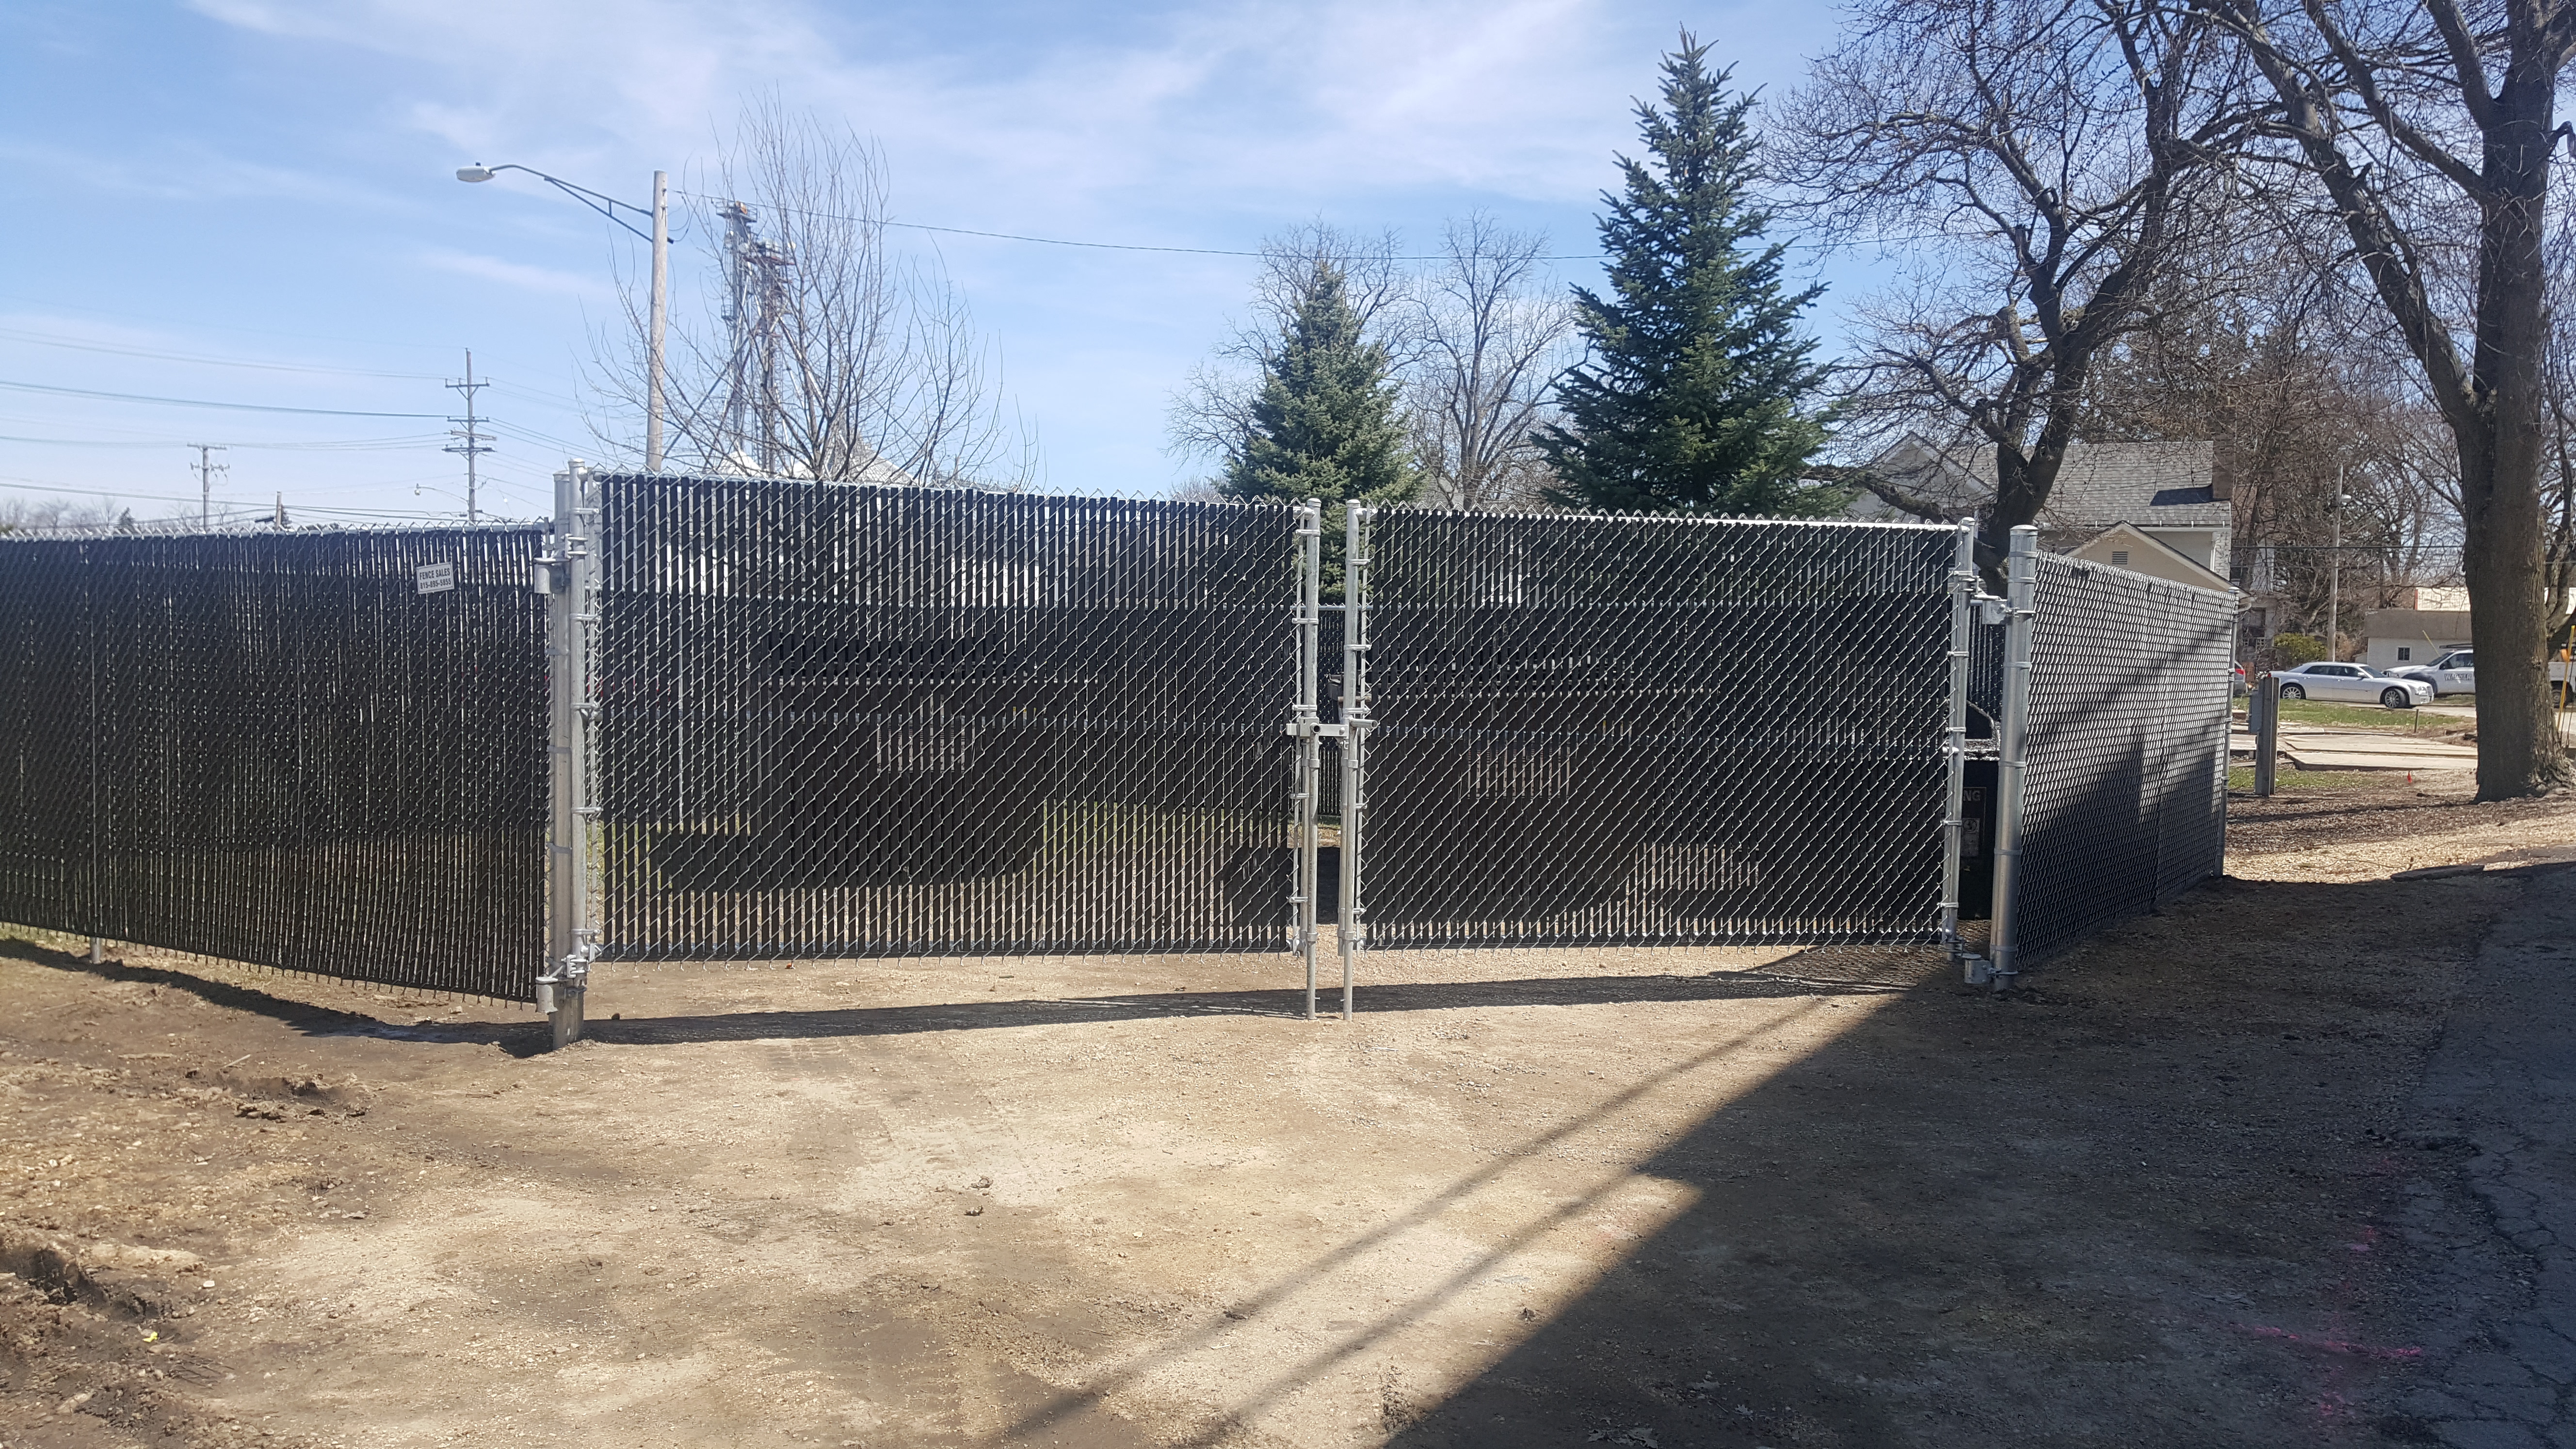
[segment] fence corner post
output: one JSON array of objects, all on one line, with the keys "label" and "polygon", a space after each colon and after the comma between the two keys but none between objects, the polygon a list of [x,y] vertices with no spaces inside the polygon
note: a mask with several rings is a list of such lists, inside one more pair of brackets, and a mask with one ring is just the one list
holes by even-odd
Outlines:
[{"label": "fence corner post", "polygon": [[2008,989],[2018,972],[2015,920],[2027,768],[2027,737],[2036,613],[2037,528],[2024,524],[2011,530],[2007,577],[2007,619],[2004,690],[1998,742],[1998,794],[1992,912],[1990,923],[1990,974],[1996,990]]},{"label": "fence corner post", "polygon": [[538,1009],[548,1017],[552,1048],[561,1048],[580,1038],[594,933],[588,915],[588,735],[590,692],[590,628],[596,619],[592,585],[591,523],[597,514],[590,472],[575,458],[555,475],[555,554],[539,575],[547,593],[550,772],[550,832],[547,876],[549,913],[545,968],[536,980]]}]

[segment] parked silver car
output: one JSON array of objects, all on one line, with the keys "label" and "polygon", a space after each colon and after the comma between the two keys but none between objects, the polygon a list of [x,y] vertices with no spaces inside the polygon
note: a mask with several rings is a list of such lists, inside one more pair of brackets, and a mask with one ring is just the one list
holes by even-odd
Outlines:
[{"label": "parked silver car", "polygon": [[2400,666],[2387,672],[2400,679],[2420,679],[2432,685],[2436,696],[2475,693],[2474,650],[2461,649],[2447,652],[2425,665]]},{"label": "parked silver car", "polygon": [[2393,709],[2414,707],[2429,702],[2434,696],[2434,686],[2424,680],[2400,678],[2357,663],[2314,662],[2278,672],[2280,698],[2287,700],[2316,699],[2322,701],[2377,703]]}]

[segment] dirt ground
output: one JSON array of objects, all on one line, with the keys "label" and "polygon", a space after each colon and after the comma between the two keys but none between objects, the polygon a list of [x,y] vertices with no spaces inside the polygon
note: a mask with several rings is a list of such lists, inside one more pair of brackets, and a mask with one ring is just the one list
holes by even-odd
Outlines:
[{"label": "dirt ground", "polygon": [[1282,957],[811,963],[766,970],[609,970],[594,979],[592,1041],[546,1055],[528,1013],[232,969],[136,948],[93,967],[59,940],[0,944],[0,1269],[0,1445],[637,1445],[1843,1446],[2386,1444],[2430,1439],[2392,1405],[2416,1366],[2426,1281],[2393,1227],[2406,1191],[2445,1188],[2454,1144],[2413,1131],[2405,1103],[2484,925],[2528,890],[2569,889],[2568,872],[2389,877],[2403,869],[2568,854],[2576,803],[2489,806],[2393,785],[2235,802],[2230,876],[2058,958],[2007,997],[1961,986],[1924,950],[1563,950],[1370,956],[1355,1023],[1298,1021]]}]

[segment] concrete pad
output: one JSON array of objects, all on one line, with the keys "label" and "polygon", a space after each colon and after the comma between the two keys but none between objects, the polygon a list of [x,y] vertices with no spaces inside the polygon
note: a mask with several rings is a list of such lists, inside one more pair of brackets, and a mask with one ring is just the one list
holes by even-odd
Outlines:
[{"label": "concrete pad", "polygon": [[2283,732],[2280,739],[2281,750],[2300,767],[2424,771],[2474,770],[2478,758],[2475,747],[2399,735],[2352,732],[2299,732]]},{"label": "concrete pad", "polygon": [[2284,753],[2298,769],[2339,769],[2423,772],[2470,772],[2477,766],[2474,755],[2464,759],[2453,756],[2416,756],[2331,750],[2290,750],[2285,747]]}]

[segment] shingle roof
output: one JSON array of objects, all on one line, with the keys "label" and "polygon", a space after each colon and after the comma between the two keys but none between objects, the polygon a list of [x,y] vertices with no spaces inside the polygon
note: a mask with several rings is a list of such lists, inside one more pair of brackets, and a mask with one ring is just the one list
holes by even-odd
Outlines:
[{"label": "shingle roof", "polygon": [[[2232,520],[2231,505],[2210,495],[2215,445],[2205,442],[2071,444],[2053,487],[2042,521],[2059,529],[2093,532],[2121,521],[2145,527],[2227,528]],[[1908,438],[1883,453],[1877,465],[1905,477],[1913,490],[1957,508],[1992,497],[1995,450],[1990,446],[1943,451],[1917,438]]]},{"label": "shingle roof", "polygon": [[[2070,526],[2108,526],[2118,521],[2147,526],[2223,528],[2231,522],[2231,504],[2211,498],[2210,487],[2215,447],[2207,442],[2071,445],[2051,492],[2046,517]],[[1991,455],[1981,459],[1981,476],[1992,477]]]}]

